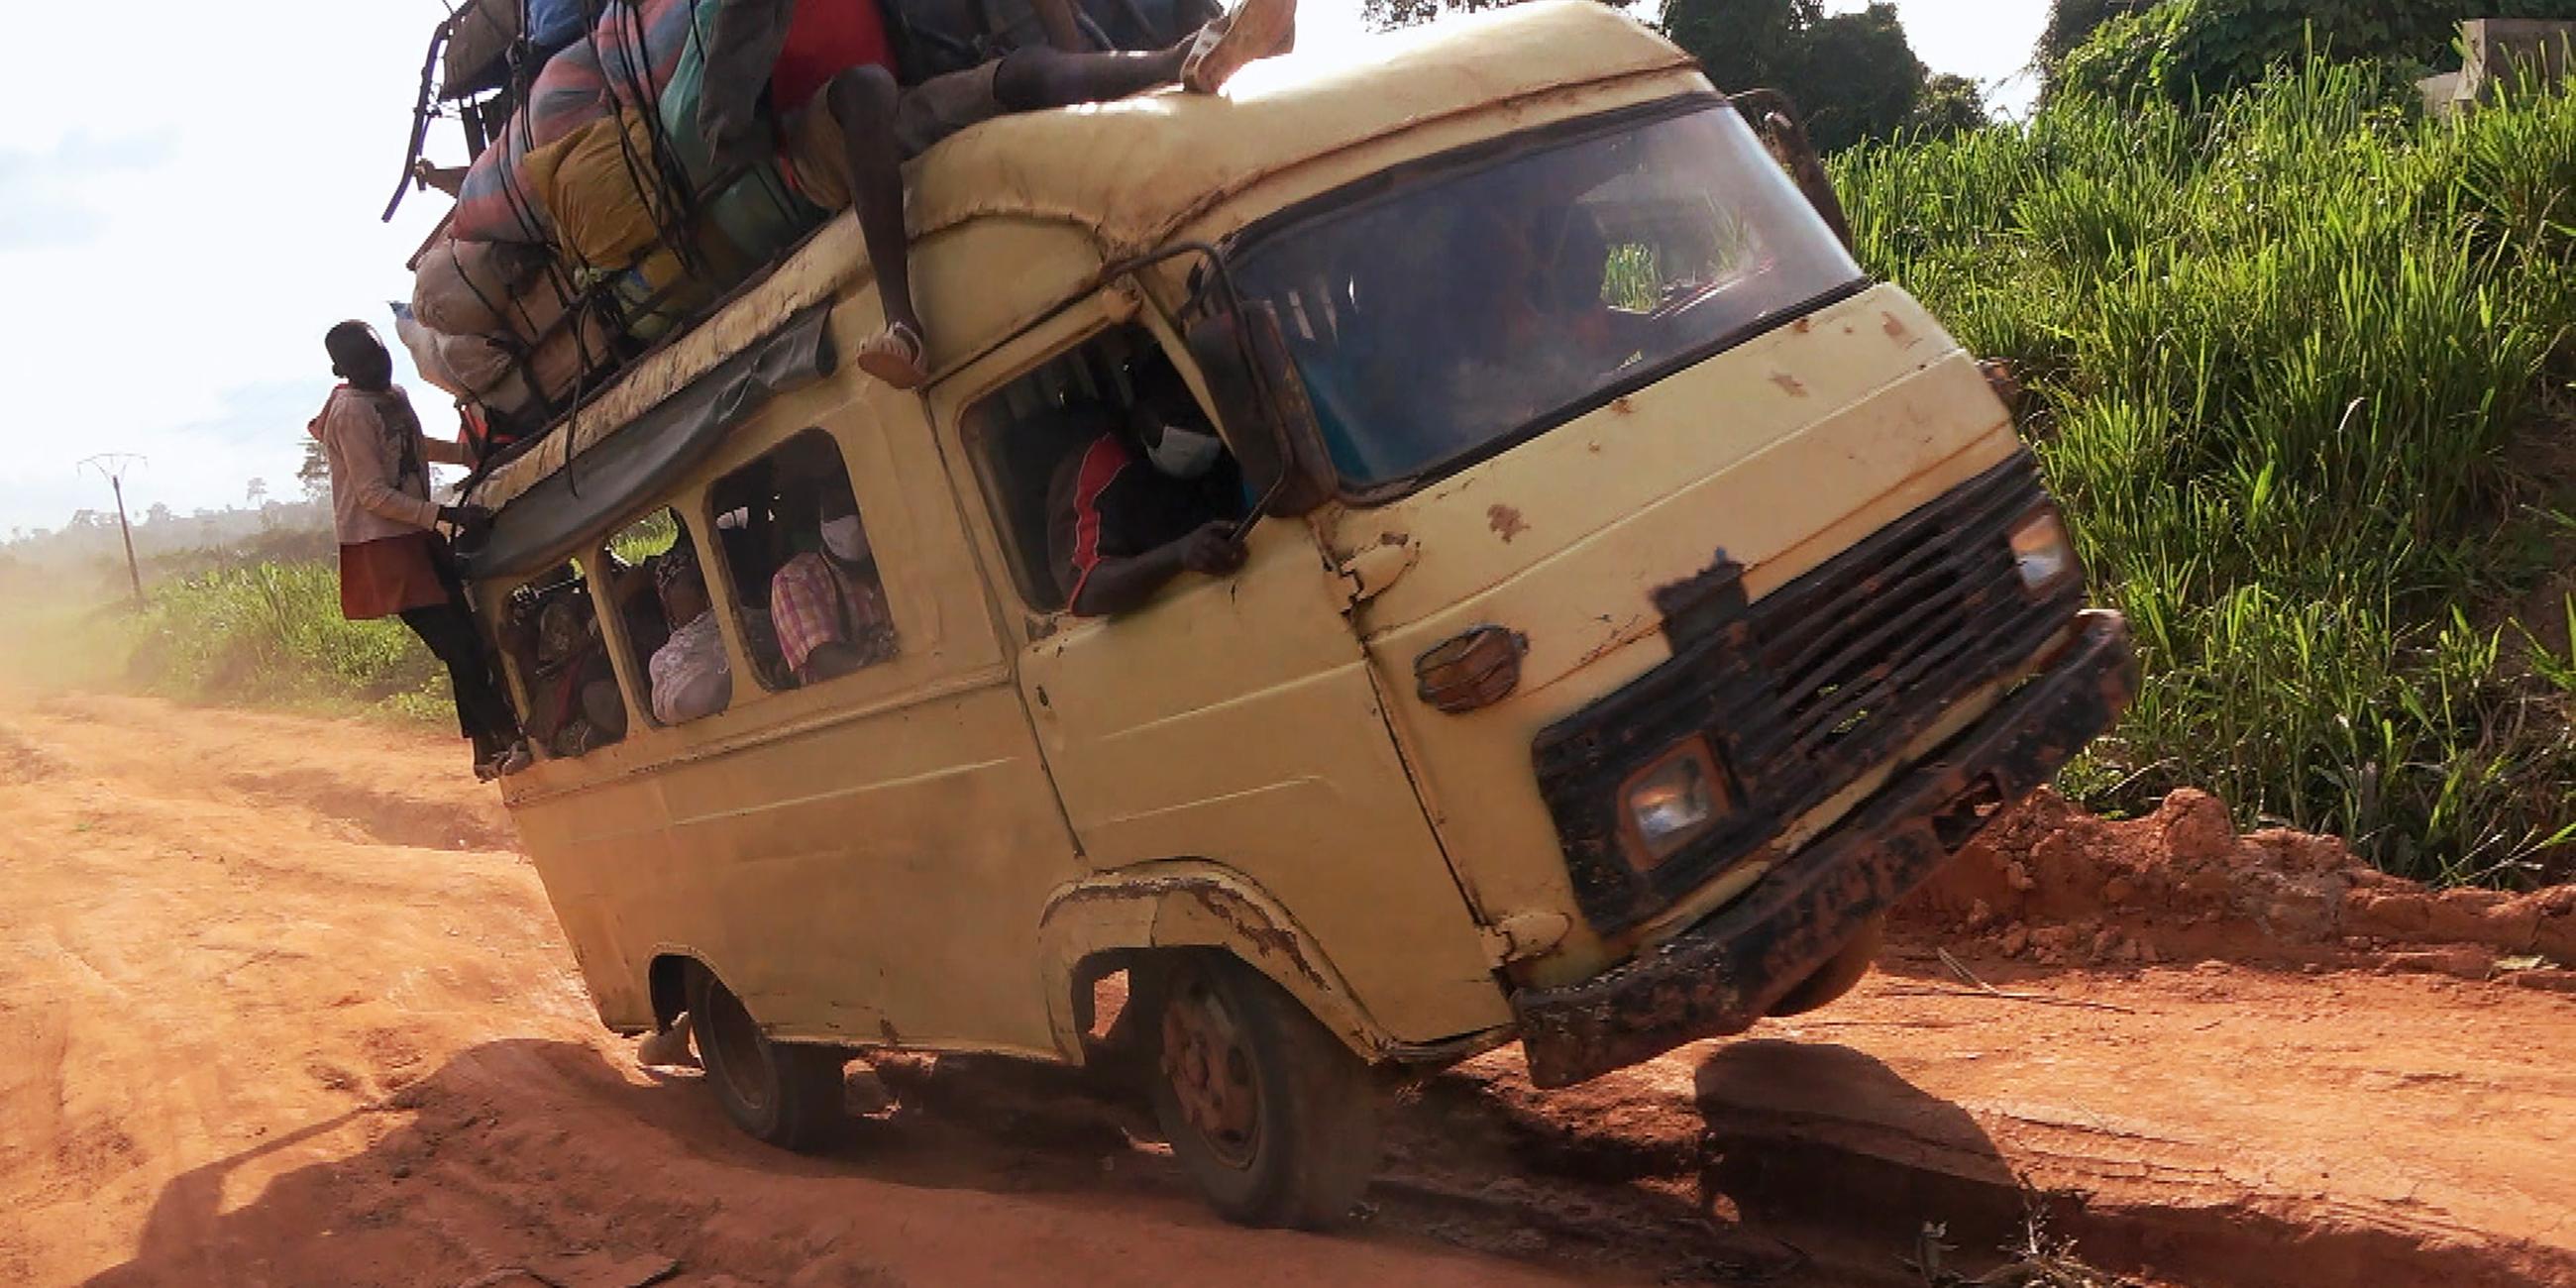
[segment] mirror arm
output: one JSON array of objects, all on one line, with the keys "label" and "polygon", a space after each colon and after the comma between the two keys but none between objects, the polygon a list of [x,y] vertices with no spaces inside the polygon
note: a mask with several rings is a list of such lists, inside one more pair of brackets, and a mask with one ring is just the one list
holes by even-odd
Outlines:
[{"label": "mirror arm", "polygon": [[1762,131],[1769,137],[1775,157],[1849,253],[1856,253],[1854,238],[1845,209],[1791,99],[1777,89],[1758,89],[1729,97],[1730,104],[1756,118]]}]

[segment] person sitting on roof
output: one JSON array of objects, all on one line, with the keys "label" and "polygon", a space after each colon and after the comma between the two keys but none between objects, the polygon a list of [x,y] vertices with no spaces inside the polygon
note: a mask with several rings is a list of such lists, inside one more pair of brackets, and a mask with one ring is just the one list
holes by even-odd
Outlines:
[{"label": "person sitting on roof", "polygon": [[1183,571],[1226,577],[1242,568],[1248,556],[1233,522],[1244,511],[1240,470],[1208,427],[1187,387],[1168,361],[1157,353],[1139,362],[1132,375],[1134,402],[1123,417],[1087,408],[1103,422],[1098,435],[1059,464],[1049,490],[1050,559],[1069,611],[1078,616],[1113,616],[1142,606]]},{"label": "person sitting on roof", "polygon": [[[957,132],[997,116],[1112,100],[1175,83],[1195,93],[1215,94],[1245,63],[1274,52],[1293,30],[1295,0],[1247,0],[1174,46],[1157,52],[1069,52],[1048,46],[1022,47],[980,67],[899,86],[880,0],[720,0],[710,40],[708,86],[697,121],[718,174],[739,172],[764,160],[768,145],[755,110],[762,85],[786,124],[781,164],[804,197],[827,210],[853,205],[876,281],[886,325],[852,359],[865,371],[897,388],[916,388],[928,378],[925,332],[911,293],[901,163]],[[1049,32],[1071,31],[1070,0],[1036,0]]]},{"label": "person sitting on roof", "polygon": [[770,611],[784,659],[799,685],[823,682],[893,658],[898,650],[895,628],[870,543],[847,484],[819,477],[790,487],[781,499],[780,522],[800,551],[779,568],[770,581]]},{"label": "person sitting on roof", "polygon": [[680,725],[725,710],[731,698],[730,661],[698,560],[685,535],[654,564],[654,579],[670,629],[669,639],[648,660],[650,702],[654,719],[665,725]]}]

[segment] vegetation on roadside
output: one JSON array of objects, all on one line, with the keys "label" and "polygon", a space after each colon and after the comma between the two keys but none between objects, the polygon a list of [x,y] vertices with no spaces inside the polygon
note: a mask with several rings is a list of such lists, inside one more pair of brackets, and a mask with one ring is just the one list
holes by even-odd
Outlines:
[{"label": "vegetation on roadside", "polygon": [[2453,45],[2460,22],[2479,18],[2576,20],[2576,0],[2155,0],[2059,0],[2040,53],[2052,89],[2123,100],[2150,94],[2180,103],[2230,94],[2298,61],[2313,50],[2341,60],[2397,63],[2416,73],[2460,67]]},{"label": "vegetation on roadside", "polygon": [[2245,815],[2344,835],[2386,869],[2441,880],[2502,879],[2576,833],[2576,670],[2562,570],[2576,542],[2567,392],[2576,322],[2576,98],[2534,94],[2452,126],[2425,121],[2402,72],[2378,64],[2313,62],[2195,110],[2153,97],[2133,105],[2066,93],[2025,124],[1844,154],[1835,165],[1866,264],[1917,291],[1976,351],[2014,361],[2033,393],[2029,421],[2099,587],[2136,625],[2149,670],[2136,710],[2066,784],[2096,807],[2137,810],[2182,784],[2211,788]]},{"label": "vegetation on roadside", "polygon": [[129,681],[144,689],[183,699],[368,710],[430,722],[453,719],[444,671],[397,619],[349,622],[340,615],[336,566],[327,559],[286,562],[265,561],[216,567],[162,583],[150,592],[145,608],[103,610],[101,631]]}]

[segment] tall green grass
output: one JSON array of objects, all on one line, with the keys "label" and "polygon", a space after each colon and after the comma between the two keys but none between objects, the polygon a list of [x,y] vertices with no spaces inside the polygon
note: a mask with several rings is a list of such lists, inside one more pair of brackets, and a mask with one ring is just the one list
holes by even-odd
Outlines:
[{"label": "tall green grass", "polygon": [[368,706],[426,720],[452,718],[444,671],[398,619],[349,622],[341,616],[336,566],[323,560],[222,567],[158,585],[124,629],[132,642],[127,667],[130,678],[152,690],[187,699],[332,706]]},{"label": "tall green grass", "polygon": [[2576,658],[2554,656],[2508,615],[2572,549],[2561,519],[2576,461],[2564,448],[2571,335],[2576,335],[2576,99],[2535,94],[2452,127],[2422,120],[2408,86],[2370,65],[2316,63],[2194,113],[2170,105],[2064,100],[2024,125],[1846,153],[1835,162],[1864,262],[1921,294],[1975,350],[2014,360],[2036,395],[2032,429],[2101,593],[2130,614],[2148,663],[2148,681],[2131,716],[2067,782],[2098,806],[2135,809],[2186,783],[2220,791],[2248,817],[2344,834],[2387,869],[2444,880],[2500,879],[2576,834],[2576,747],[2569,734]]}]

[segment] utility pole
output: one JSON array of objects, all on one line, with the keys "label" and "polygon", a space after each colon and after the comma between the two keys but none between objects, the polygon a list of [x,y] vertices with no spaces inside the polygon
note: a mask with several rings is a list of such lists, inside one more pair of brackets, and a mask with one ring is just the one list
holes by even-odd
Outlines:
[{"label": "utility pole", "polygon": [[142,607],[145,602],[127,514],[122,495],[121,477],[124,472],[136,463],[148,464],[148,459],[138,454],[120,453],[104,453],[87,458],[80,462],[81,467],[95,470],[110,483],[115,499],[133,596],[137,606]]}]

